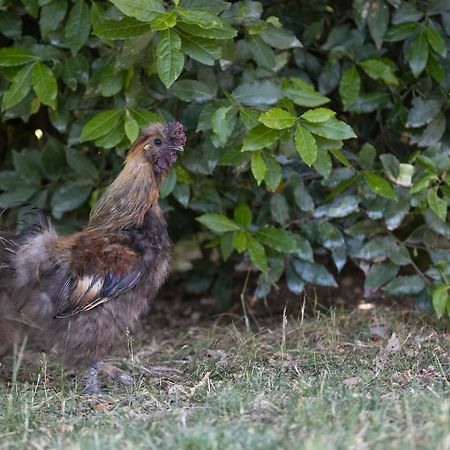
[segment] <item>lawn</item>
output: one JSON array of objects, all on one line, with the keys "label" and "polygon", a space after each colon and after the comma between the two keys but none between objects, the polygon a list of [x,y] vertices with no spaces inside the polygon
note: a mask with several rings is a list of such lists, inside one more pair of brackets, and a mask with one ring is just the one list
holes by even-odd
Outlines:
[{"label": "lawn", "polygon": [[259,331],[248,331],[242,323],[211,318],[197,322],[186,319],[167,321],[152,316],[129,344],[129,356],[117,362],[128,367],[136,379],[136,385],[126,389],[116,386],[105,386],[101,397],[83,394],[83,377],[47,363],[44,356],[26,349],[0,365],[0,448],[129,449],[141,448],[160,449],[373,449],[450,449],[450,382],[449,335],[444,326],[414,312],[379,307],[371,310],[333,311],[304,318],[279,317],[261,320]]}]

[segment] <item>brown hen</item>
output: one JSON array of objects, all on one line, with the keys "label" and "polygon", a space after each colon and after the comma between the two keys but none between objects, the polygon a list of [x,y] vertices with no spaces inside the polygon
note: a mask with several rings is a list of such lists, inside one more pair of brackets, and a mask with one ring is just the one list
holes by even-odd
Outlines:
[{"label": "brown hen", "polygon": [[122,171],[101,197],[91,215],[88,225],[78,233],[60,237],[44,218],[19,232],[5,232],[0,234],[0,354],[5,352],[20,338],[21,324],[32,324],[53,347],[57,349],[64,363],[72,367],[88,367],[87,391],[98,392],[97,372],[101,370],[126,385],[133,381],[128,374],[103,361],[126,336],[126,332],[148,308],[149,304],[166,278],[169,268],[170,244],[165,221],[158,203],[160,184],[186,143],[182,124],[175,122],[166,124],[153,124],[145,129],[129,151]]}]

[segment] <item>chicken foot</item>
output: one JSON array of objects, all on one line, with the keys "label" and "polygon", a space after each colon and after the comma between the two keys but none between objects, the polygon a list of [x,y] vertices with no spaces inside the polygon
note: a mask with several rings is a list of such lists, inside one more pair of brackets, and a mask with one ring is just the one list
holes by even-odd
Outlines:
[{"label": "chicken foot", "polygon": [[99,394],[101,391],[98,380],[98,375],[100,371],[109,377],[112,380],[117,382],[124,386],[129,386],[133,384],[134,380],[132,376],[126,372],[118,368],[112,364],[100,361],[93,364],[88,368],[87,373],[86,380],[86,384],[84,392],[92,394]]}]

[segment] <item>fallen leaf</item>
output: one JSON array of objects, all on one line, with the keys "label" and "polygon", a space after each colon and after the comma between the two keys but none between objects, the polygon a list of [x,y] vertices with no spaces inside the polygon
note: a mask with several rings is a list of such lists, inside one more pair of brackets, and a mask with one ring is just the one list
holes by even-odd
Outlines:
[{"label": "fallen leaf", "polygon": [[95,409],[98,411],[103,411],[109,409],[110,405],[108,402],[104,402],[96,404]]}]

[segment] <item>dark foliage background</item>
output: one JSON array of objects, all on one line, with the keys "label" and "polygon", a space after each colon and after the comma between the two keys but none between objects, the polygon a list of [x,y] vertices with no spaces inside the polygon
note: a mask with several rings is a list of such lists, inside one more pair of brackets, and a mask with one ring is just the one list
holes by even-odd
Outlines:
[{"label": "dark foliage background", "polygon": [[86,222],[90,208],[120,168],[124,154],[141,127],[154,120],[182,119],[188,132],[188,145],[182,159],[171,172],[162,189],[163,205],[179,250],[198,244],[202,251],[185,280],[188,291],[199,293],[210,289],[220,304],[229,304],[235,267],[259,271],[255,296],[268,297],[274,285],[285,282],[292,293],[301,294],[306,284],[336,286],[335,276],[350,262],[365,272],[365,294],[415,296],[421,305],[433,304],[439,317],[450,312],[449,227],[446,214],[450,197],[448,118],[450,66],[447,54],[450,31],[449,1],[362,0],[333,2],[188,0],[168,2],[152,0],[71,1],[67,0],[0,0],[0,91],[2,106],[0,132],[0,205],[6,225],[17,222],[34,204],[50,215],[62,232],[72,231]]}]

